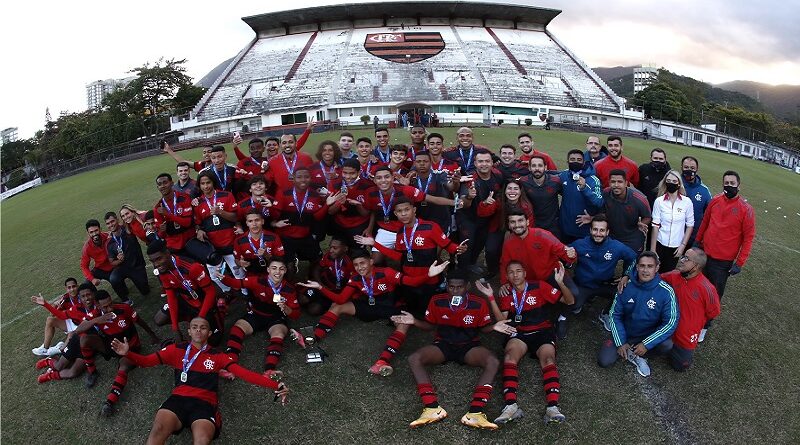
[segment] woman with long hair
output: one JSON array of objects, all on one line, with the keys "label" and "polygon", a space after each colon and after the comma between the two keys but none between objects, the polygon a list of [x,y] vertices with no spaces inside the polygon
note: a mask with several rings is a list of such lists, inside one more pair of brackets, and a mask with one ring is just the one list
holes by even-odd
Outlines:
[{"label": "woman with long hair", "polygon": [[659,184],[658,189],[658,196],[653,204],[650,249],[658,254],[660,261],[659,272],[667,272],[673,270],[677,264],[678,259],[684,254],[694,226],[693,202],[686,196],[680,173],[674,170],[669,170]]}]

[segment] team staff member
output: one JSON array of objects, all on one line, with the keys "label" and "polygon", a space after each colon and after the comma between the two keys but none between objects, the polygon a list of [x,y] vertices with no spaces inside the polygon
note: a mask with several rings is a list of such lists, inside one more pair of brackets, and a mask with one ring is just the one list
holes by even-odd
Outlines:
[{"label": "team staff member", "polygon": [[650,368],[644,355],[649,354],[665,355],[674,346],[671,337],[677,327],[679,313],[673,288],[658,276],[658,257],[654,252],[646,251],[638,255],[635,270],[632,274],[632,278],[624,290],[616,295],[611,310],[611,325],[612,339],[605,341],[598,354],[598,364],[604,368],[610,367],[620,358],[626,359],[635,365],[639,374],[644,377],[650,376]]},{"label": "team staff member", "polygon": [[[248,289],[251,296],[248,302],[247,315],[235,322],[229,333],[226,351],[234,361],[238,361],[243,341],[246,337],[262,331],[267,331],[269,341],[266,351],[264,370],[268,377],[280,378],[282,373],[276,369],[282,354],[284,339],[289,332],[288,319],[297,320],[301,315],[295,286],[285,280],[286,265],[282,258],[273,257],[269,262],[266,275],[236,279],[217,274],[217,278],[227,285],[235,289]],[[234,375],[226,371],[221,371],[220,376],[231,379]]]},{"label": "team staff member", "polygon": [[[66,279],[64,283],[66,291],[62,296],[57,299],[54,306],[50,306],[49,303],[45,307],[52,313],[47,318],[45,323],[44,338],[41,346],[31,350],[33,354],[39,356],[52,356],[60,353],[65,344],[64,341],[52,346],[50,346],[56,331],[59,330],[68,334],[74,330],[76,325],[71,322],[68,317],[62,318],[58,316],[49,309],[48,306],[59,311],[67,311],[72,308],[81,305],[81,301],[78,295],[78,281],[71,277]],[[37,299],[34,303],[45,306],[43,303],[38,303],[37,297],[31,297]],[[42,297],[40,292],[39,297]]]},{"label": "team staff member", "polygon": [[592,167],[584,164],[582,151],[573,148],[568,154],[568,169],[558,174],[559,178],[562,184],[562,198],[559,217],[561,233],[561,238],[566,244],[589,235],[588,227],[583,227],[578,219],[581,214],[596,214],[604,201],[600,186],[600,182],[594,174]]},{"label": "team staff member", "polygon": [[695,224],[693,209],[693,205],[687,197],[678,172],[670,170],[663,178],[658,188],[658,197],[654,202],[652,214],[652,223],[650,249],[658,254],[661,261],[659,272],[668,272],[674,270],[679,258],[683,255]]},{"label": "team staff member", "polygon": [[[314,338],[318,341],[323,340],[333,329],[342,315],[354,316],[363,322],[370,322],[400,314],[400,302],[396,290],[399,285],[414,286],[420,285],[445,270],[450,261],[439,264],[435,262],[429,267],[426,275],[409,276],[388,267],[375,267],[369,251],[359,250],[353,254],[353,266],[356,273],[350,279],[342,290],[333,291],[317,282],[313,281],[298,283],[298,285],[319,291],[333,303],[329,311],[320,318],[314,329]],[[386,344],[377,361],[369,369],[370,373],[386,377],[393,372],[391,361],[405,340],[409,326],[399,323],[395,323],[396,328],[388,338]]]},{"label": "team staff member", "polygon": [[561,236],[559,220],[560,208],[559,195],[563,193],[563,186],[559,175],[548,173],[545,159],[540,156],[532,156],[529,163],[530,175],[523,178],[520,182],[528,199],[535,210],[536,221],[534,226],[548,231],[558,238]]},{"label": "team staff member", "polygon": [[534,141],[532,137],[529,133],[521,133],[518,137],[518,141],[519,147],[522,153],[520,157],[520,161],[527,164],[533,156],[538,156],[544,159],[548,171],[557,171],[558,169],[556,164],[550,155],[534,148]]},{"label": "team staff member", "polygon": [[137,210],[129,204],[123,204],[119,211],[119,216],[122,221],[124,229],[133,234],[140,240],[145,243],[148,243],[148,232],[144,225],[145,216],[147,212]]},{"label": "team staff member", "polygon": [[603,188],[610,187],[610,174],[612,170],[622,170],[626,172],[626,177],[633,187],[638,187],[639,183],[639,172],[638,165],[632,160],[623,155],[623,147],[622,138],[618,136],[608,136],[607,143],[609,155],[607,157],[595,162],[594,166],[596,171],[596,175],[600,180]]},{"label": "team staff member", "polygon": [[674,345],[670,353],[671,366],[677,371],[687,371],[693,362],[694,352],[708,322],[718,316],[721,310],[719,298],[715,288],[701,272],[707,260],[707,255],[699,248],[690,248],[680,259],[676,270],[662,274],[661,278],[674,289],[680,312],[678,325],[672,337]]},{"label": "team staff member", "polygon": [[691,156],[687,156],[682,159],[681,163],[682,171],[681,171],[683,183],[686,190],[686,196],[692,201],[695,224],[693,228],[692,234],[686,246],[693,246],[697,232],[703,220],[706,209],[712,198],[712,194],[706,185],[702,181],[698,174],[699,166],[697,159]]},{"label": "team staff member", "polygon": [[598,161],[606,157],[608,154],[601,150],[601,144],[598,136],[589,136],[586,141],[586,150],[584,153],[584,159],[587,164],[594,165]]},{"label": "team staff member", "polygon": [[739,273],[746,262],[750,254],[755,233],[755,218],[752,206],[739,195],[740,185],[740,178],[738,173],[734,171],[726,171],[723,175],[723,193],[714,197],[709,204],[698,232],[695,244],[704,249],[709,258],[703,272],[716,288],[720,298],[724,296],[725,288],[728,277]]},{"label": "team staff member", "polygon": [[[615,170],[610,173],[610,187],[603,191],[603,206],[601,210],[608,218],[610,230],[613,234],[614,238],[622,242],[638,253],[643,252],[645,245],[645,236],[652,218],[650,207],[644,194],[632,187],[628,186],[627,173],[623,170]],[[590,214],[579,215],[580,220],[579,224],[588,224],[591,220]]]},{"label": "team staff member", "polygon": [[457,130],[458,145],[450,150],[443,153],[443,157],[457,163],[461,170],[462,175],[472,174],[476,168],[476,156],[480,153],[485,153],[489,154],[490,162],[494,163],[490,151],[484,147],[473,144],[473,131],[467,127],[462,127]]},{"label": "team staff member", "polygon": [[148,367],[164,364],[175,369],[175,386],[170,397],[163,403],[157,412],[147,442],[149,444],[165,444],[171,434],[178,434],[187,427],[191,430],[193,442],[206,444],[218,437],[221,430],[221,416],[218,409],[218,377],[214,374],[226,369],[251,384],[275,390],[275,397],[281,399],[281,403],[285,404],[289,389],[285,384],[248,370],[235,363],[228,355],[211,348],[207,342],[212,334],[210,324],[204,319],[199,317],[191,320],[188,331],[190,343],[171,344],[156,353],[144,356],[132,351],[127,341],[112,341],[112,347],[115,353],[129,360],[137,366]]},{"label": "team staff member", "polygon": [[246,276],[253,276],[266,273],[267,261],[272,257],[283,257],[285,253],[280,237],[274,232],[263,229],[264,221],[263,214],[257,210],[251,209],[246,218],[246,224],[248,231],[236,238],[233,243],[233,254],[237,264],[246,271]]},{"label": "team staff member", "polygon": [[439,365],[452,361],[484,369],[474,390],[469,410],[461,419],[461,423],[474,428],[497,429],[497,425],[489,421],[484,412],[492,391],[492,383],[499,367],[499,362],[494,353],[480,344],[479,333],[497,329],[505,333],[513,332],[503,323],[493,323],[486,300],[468,292],[468,281],[465,274],[454,271],[449,274],[447,280],[447,293],[438,294],[431,299],[423,321],[418,319],[408,312],[392,317],[393,321],[401,325],[412,326],[428,331],[436,330],[433,345],[424,346],[409,356],[408,360],[424,407],[421,416],[410,424],[412,428],[439,421],[447,417],[447,413],[439,404],[437,396],[425,367]]},{"label": "team staff member", "polygon": [[642,164],[638,167],[640,182],[637,188],[645,194],[651,207],[653,206],[655,200],[660,194],[658,189],[660,184],[665,176],[671,169],[670,163],[666,160],[666,152],[660,148],[655,148],[651,150],[649,163]]},{"label": "team staff member", "polygon": [[565,269],[561,267],[555,271],[555,280],[558,285],[558,289],[543,281],[527,281],[524,266],[518,262],[511,262],[507,267],[507,274],[511,286],[510,293],[500,299],[499,305],[495,302],[491,286],[478,282],[477,289],[486,296],[496,320],[505,320],[505,324],[514,330],[505,340],[503,369],[503,390],[505,406],[495,423],[503,424],[523,416],[523,411],[517,406],[518,364],[527,352],[532,358],[538,358],[542,373],[542,380],[546,401],[545,422],[563,422],[565,417],[558,408],[560,392],[559,374],[555,363],[556,347],[556,336],[546,306],[559,302],[568,305],[574,304],[574,295],[564,283]]},{"label": "team staff member", "polygon": [[522,161],[515,158],[516,154],[516,147],[509,144],[503,144],[499,150],[499,161],[495,164],[495,168],[503,175],[505,181],[514,180],[518,179],[529,174],[530,171],[527,165],[527,161]]},{"label": "team staff member", "polygon": [[173,185],[174,190],[185,193],[193,198],[194,198],[200,195],[199,189],[195,180],[191,178],[189,173],[190,165],[188,162],[183,161],[178,163],[176,167],[176,171],[178,179],[178,182]]},{"label": "team staff member", "polygon": [[117,215],[113,212],[107,212],[104,219],[109,234],[109,238],[106,249],[109,260],[114,268],[111,274],[110,281],[119,283],[117,294],[124,303],[132,304],[129,295],[129,291],[124,281],[127,277],[132,281],[141,295],[145,296],[149,294],[150,289],[145,268],[145,263],[141,248],[135,236],[126,231],[118,222]]},{"label": "team staff member", "polygon": [[[85,279],[98,287],[101,279],[111,282],[111,275],[114,268],[108,257],[107,250],[107,246],[109,238],[109,234],[101,232],[99,220],[91,219],[86,222],[85,226],[88,236],[88,238],[84,244],[81,255],[81,268]],[[124,291],[119,291],[120,283],[116,281],[111,283],[118,295]],[[90,268],[92,261],[95,265]]]}]

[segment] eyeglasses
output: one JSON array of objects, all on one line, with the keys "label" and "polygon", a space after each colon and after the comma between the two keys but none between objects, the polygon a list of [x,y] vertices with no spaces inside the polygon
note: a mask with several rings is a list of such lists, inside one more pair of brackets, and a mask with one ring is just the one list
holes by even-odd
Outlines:
[{"label": "eyeglasses", "polygon": [[694,262],[691,258],[684,254],[679,258],[679,262],[683,262],[690,261]]}]

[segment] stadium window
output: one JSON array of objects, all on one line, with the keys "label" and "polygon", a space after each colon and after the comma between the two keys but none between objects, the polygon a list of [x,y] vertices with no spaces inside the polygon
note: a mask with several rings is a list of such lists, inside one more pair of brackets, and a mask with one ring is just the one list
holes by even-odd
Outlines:
[{"label": "stadium window", "polygon": [[293,114],[289,114],[281,115],[282,125],[288,125],[307,122],[307,117],[306,113],[297,113]]},{"label": "stadium window", "polygon": [[450,105],[439,105],[435,107],[434,106],[434,111],[438,113],[454,113],[454,106]]},{"label": "stadium window", "polygon": [[250,130],[251,131],[255,131],[260,129],[261,125],[261,120],[259,119],[253,119],[248,122],[248,126]]},{"label": "stadium window", "polygon": [[751,146],[747,145],[745,145],[744,148],[744,152],[749,153],[751,152]]},{"label": "stadium window", "polygon": [[693,136],[693,140],[695,141],[702,142],[703,136],[701,133],[694,133]]},{"label": "stadium window", "polygon": [[683,137],[683,130],[677,129],[673,129],[673,137],[679,138]]},{"label": "stadium window", "polygon": [[732,142],[731,145],[731,149],[734,150],[739,150],[740,144],[737,142]]},{"label": "stadium window", "polygon": [[455,107],[454,105],[455,111],[455,113],[469,113],[469,109],[468,106],[464,105],[456,105]]},{"label": "stadium window", "polygon": [[472,105],[468,107],[469,111],[469,113],[482,113],[483,111],[483,107],[478,105]]},{"label": "stadium window", "polygon": [[713,136],[707,136],[706,139],[706,143],[710,144],[714,144],[715,142],[715,137]]},{"label": "stadium window", "polygon": [[531,111],[527,108],[511,107],[500,107],[494,106],[496,107],[492,107],[493,113],[498,114],[504,114],[517,115],[530,116]]},{"label": "stadium window", "polygon": [[325,120],[325,112],[322,110],[320,110],[316,112],[316,119],[319,123],[320,122]]},{"label": "stadium window", "polygon": [[726,139],[720,139],[719,145],[722,147],[727,147],[728,143],[728,140]]}]

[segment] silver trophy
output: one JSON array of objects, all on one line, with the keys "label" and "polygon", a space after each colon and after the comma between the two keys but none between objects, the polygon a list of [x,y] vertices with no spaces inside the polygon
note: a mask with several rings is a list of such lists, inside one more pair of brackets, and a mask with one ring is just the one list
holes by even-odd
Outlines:
[{"label": "silver trophy", "polygon": [[[324,360],[327,354],[321,347],[317,341],[313,333],[314,329],[314,326],[307,326],[298,329],[298,334],[303,336],[304,344],[305,342],[306,358],[306,363],[313,364],[323,363]],[[294,333],[291,335],[298,335]]]}]

